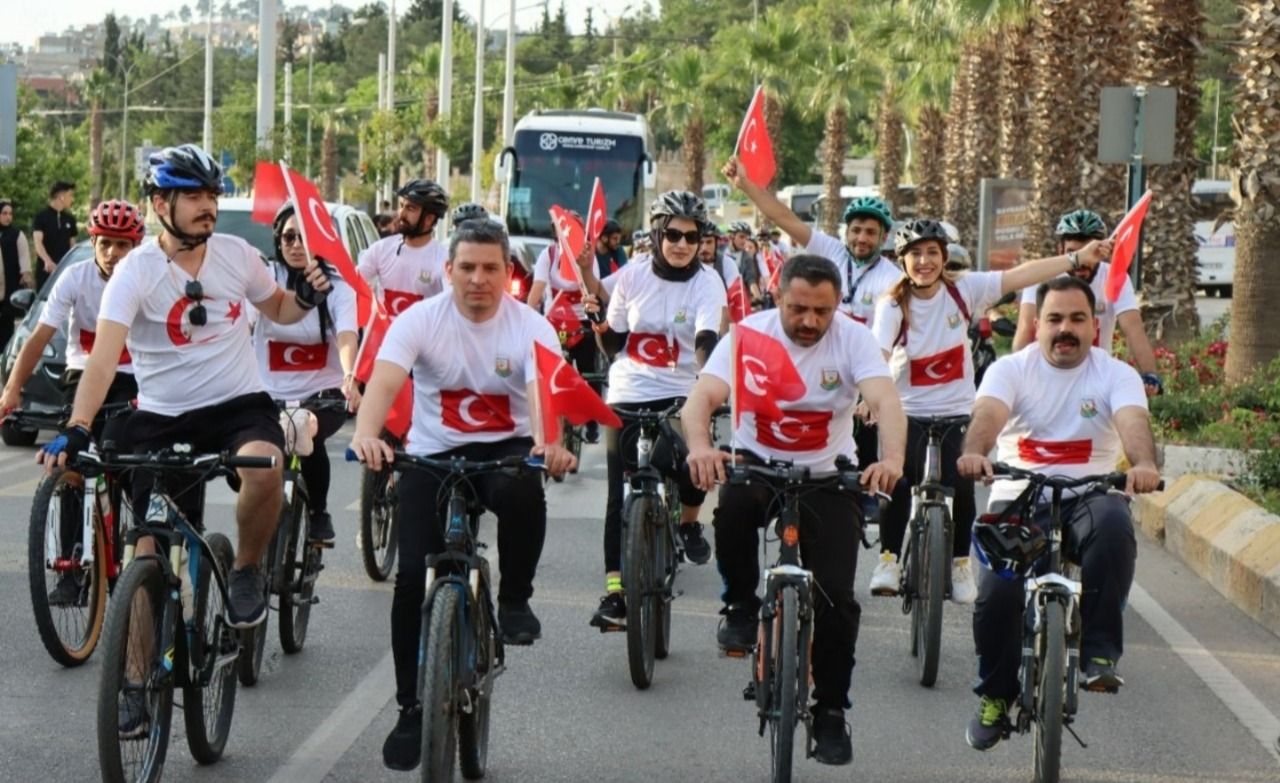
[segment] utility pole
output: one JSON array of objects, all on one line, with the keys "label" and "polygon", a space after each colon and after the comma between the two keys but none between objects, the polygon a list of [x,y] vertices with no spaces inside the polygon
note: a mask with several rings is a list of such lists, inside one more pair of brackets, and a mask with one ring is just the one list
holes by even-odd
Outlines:
[{"label": "utility pole", "polygon": [[313,24],[308,17],[309,43],[308,56],[307,103],[306,130],[306,161],[305,168],[306,176],[309,180],[312,175],[312,147],[313,77],[314,49],[316,44]]},{"label": "utility pole", "polygon": [[513,142],[514,110],[514,92],[516,0],[509,0],[508,17],[506,36],[506,53],[503,112],[504,146],[510,146]]},{"label": "utility pole", "polygon": [[483,153],[483,124],[484,55],[487,39],[484,21],[485,7],[485,0],[479,0],[479,11],[477,17],[477,31],[472,143],[471,180],[471,201],[479,203],[481,199],[481,160]]},{"label": "utility pole", "polygon": [[291,155],[292,149],[291,137],[292,125],[292,89],[293,79],[292,62],[284,62],[284,98],[283,111],[284,133],[284,159],[287,164],[292,165]]},{"label": "utility pole", "polygon": [[[454,0],[444,0],[443,9],[441,44],[441,70],[439,80],[439,97],[440,101],[439,118],[447,127],[451,114],[452,74],[452,32],[452,19],[454,7]],[[448,153],[442,148],[437,150],[436,172],[438,181],[447,191],[449,186],[450,172],[450,163]]]},{"label": "utility pole", "polygon": [[[397,20],[395,0],[390,0],[390,6],[386,70],[386,85],[385,108],[388,112],[394,113],[395,109],[396,42],[397,32]],[[397,175],[393,171],[384,181],[383,200],[390,201],[392,187]]]},{"label": "utility pole", "polygon": [[202,139],[202,146],[206,152],[212,155],[212,110],[213,66],[212,22],[213,6],[213,0],[209,0],[207,8],[206,19],[204,92]]},{"label": "utility pole", "polygon": [[277,6],[276,0],[259,0],[258,73],[256,137],[258,147],[267,151],[271,150],[274,128],[275,90],[275,69]]}]

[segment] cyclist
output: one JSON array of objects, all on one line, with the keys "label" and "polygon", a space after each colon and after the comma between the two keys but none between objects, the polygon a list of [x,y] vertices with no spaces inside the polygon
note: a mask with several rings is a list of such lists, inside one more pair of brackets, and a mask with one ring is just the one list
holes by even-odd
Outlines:
[{"label": "cyclist", "polygon": [[619,223],[613,219],[608,219],[604,225],[600,235],[595,244],[595,257],[597,264],[597,275],[601,280],[619,271],[628,261],[627,252],[621,247],[622,237],[622,229]]},{"label": "cyclist", "polygon": [[[1094,269],[1080,270],[1073,273],[1092,287],[1097,305],[1098,327],[1096,344],[1110,354],[1114,353],[1114,330],[1119,325],[1149,397],[1162,391],[1162,380],[1157,373],[1155,356],[1144,328],[1132,283],[1126,278],[1116,303],[1106,301],[1105,286],[1110,265],[1104,262]],[[1062,215],[1057,225],[1058,251],[1062,253],[1078,250],[1093,239],[1105,239],[1108,235],[1106,225],[1094,211],[1079,209]],[[1013,350],[1018,351],[1035,340],[1036,304],[1036,288],[1028,287],[1022,291],[1017,328],[1013,341]]]},{"label": "cyclist", "polygon": [[386,312],[393,318],[413,303],[442,292],[445,282],[444,268],[447,252],[445,246],[433,240],[433,230],[449,209],[448,195],[436,182],[424,179],[415,179],[407,183],[397,191],[399,207],[396,218],[397,234],[380,239],[359,254],[358,271],[372,287],[376,282],[380,287]]},{"label": "cyclist", "polygon": [[[536,393],[533,342],[558,351],[556,332],[544,318],[506,295],[513,270],[507,234],[493,223],[473,221],[458,226],[451,238],[447,268],[453,292],[412,306],[391,326],[382,345],[358,417],[351,448],[375,472],[394,457],[392,450],[379,435],[391,404],[412,370],[414,407],[407,449],[416,455],[486,460],[528,454],[543,455],[548,472],[557,477],[576,465],[573,456],[556,441],[537,445],[540,429],[532,420],[530,398]],[[440,477],[411,470],[399,479],[397,513],[413,516],[397,520],[399,559],[391,612],[391,635],[400,717],[383,746],[384,763],[391,769],[412,770],[419,763],[423,711],[416,695],[421,611],[425,595],[425,556],[445,550],[439,519],[442,494]],[[541,479],[533,472],[517,477],[494,473],[473,480],[483,504],[496,514],[501,577],[498,593],[498,622],[507,644],[530,644],[541,636],[541,624],[528,605],[545,535],[546,508]]]},{"label": "cyclist", "polygon": [[[896,389],[873,336],[864,326],[837,315],[842,281],[836,266],[821,256],[802,254],[787,261],[781,274],[779,308],[749,316],[741,323],[776,340],[785,349],[808,390],[801,401],[780,404],[780,417],[774,420],[759,413],[744,413],[733,438],[739,455],[748,463],[780,458],[822,473],[834,470],[837,456],[857,457],[852,435],[854,408],[860,393],[881,421],[881,460],[867,467],[862,480],[867,489],[888,492],[902,474],[906,424]],[[801,555],[817,581],[813,651],[815,759],[824,764],[848,764],[853,752],[845,718],[861,610],[853,591],[862,521],[861,506],[851,494],[824,491],[807,493],[801,506]],[[731,343],[721,343],[709,360],[684,408],[690,451],[688,461],[696,484],[705,491],[721,484],[714,520],[717,561],[724,580],[725,619],[718,633],[719,644],[729,650],[747,651],[756,643],[760,600],[755,593],[760,573],[757,530],[778,513],[767,486],[726,484],[723,465],[729,455],[716,449],[710,438],[709,420],[712,412],[728,399],[735,370]]]},{"label": "cyclist", "polygon": [[492,220],[491,216],[488,210],[481,204],[474,202],[466,202],[454,208],[450,216],[450,223],[455,228],[467,220]]},{"label": "cyclist", "polygon": [[[982,312],[1006,294],[1071,269],[1095,266],[1111,253],[1111,241],[1094,242],[1067,255],[1027,262],[1005,272],[972,272],[957,274],[945,270],[950,236],[941,222],[922,218],[903,225],[896,234],[897,253],[906,274],[878,303],[872,328],[893,373],[909,421],[905,479],[900,481],[880,529],[882,554],[871,579],[872,595],[897,595],[900,581],[899,557],[911,507],[911,487],[924,473],[927,436],[911,417],[962,416],[971,413],[975,393],[973,364],[967,330],[973,312]],[[972,603],[977,594],[968,557],[970,531],[975,513],[973,481],[957,479],[954,466],[960,452],[962,428],[951,428],[942,439],[942,483],[954,489],[952,512],[954,534],[950,597],[957,603]]]},{"label": "cyclist", "polygon": [[[617,354],[610,370],[607,402],[624,416],[623,429],[606,428],[607,480],[604,543],[606,593],[589,624],[604,629],[624,626],[626,622],[621,569],[623,489],[624,466],[633,463],[639,426],[624,419],[627,411],[662,411],[690,392],[697,374],[716,344],[727,299],[722,281],[695,258],[708,217],[704,202],[698,195],[684,191],[667,191],[657,198],[650,209],[654,254],[648,262],[631,262],[619,272],[608,303],[607,329],[603,330],[607,347]],[[697,517],[706,494],[694,486],[685,468],[675,464],[672,445],[658,441],[652,462],[677,478],[682,509],[679,530],[687,558],[695,564],[706,564],[711,551]],[[590,298],[588,307],[597,308],[595,297]]]},{"label": "cyclist", "polygon": [[650,233],[640,228],[639,230],[633,232],[632,238],[631,253],[633,258],[642,255],[646,255],[650,253],[651,249]]},{"label": "cyclist", "polygon": [[[252,335],[258,368],[268,394],[275,400],[310,402],[347,399],[352,408],[358,407],[360,396],[353,377],[358,338],[355,294],[333,269],[317,258],[330,278],[332,287],[325,301],[296,323],[282,325],[258,318]],[[309,508],[308,535],[311,540],[330,546],[335,537],[332,519],[326,508],[330,479],[330,461],[324,443],[347,421],[344,413],[330,408],[314,409],[318,424],[312,453],[301,459],[301,470],[308,492]],[[275,252],[272,272],[276,283],[287,292],[295,290],[308,264],[292,202],[279,209],[272,224]]]},{"label": "cyclist", "polygon": [[[719,228],[713,223],[709,221],[703,226],[698,252],[698,259],[704,266],[714,270],[723,283],[727,294],[729,289],[741,276],[736,264],[729,261],[718,251],[718,244],[721,234]],[[728,307],[726,306],[721,322],[720,335],[726,334],[730,320]]]},{"label": "cyclist", "polygon": [[[127,342],[138,384],[138,411],[130,416],[122,450],[146,452],[184,443],[201,452],[222,452],[282,459],[283,438],[276,409],[257,372],[244,304],[246,299],[268,319],[280,323],[296,323],[323,302],[331,285],[319,265],[310,263],[292,295],[285,293],[262,263],[257,250],[238,237],[214,233],[223,170],[203,149],[188,143],[152,154],[144,183],[150,205],[164,229],[155,241],[135,248],[114,271],[105,288],[93,346],[78,387],[69,424],[38,456],[49,472],[90,445],[90,424],[107,394]],[[238,470],[239,495],[236,509],[238,540],[234,567],[228,577],[227,623],[237,629],[254,627],[267,617],[266,584],[258,565],[277,523],[282,497],[281,467]],[[202,509],[193,506],[197,493],[179,493],[175,499],[188,518],[199,518]],[[147,477],[134,476],[135,501],[144,504],[149,490]]]},{"label": "cyclist", "polygon": [[[1000,461],[1022,468],[1071,478],[1112,472],[1123,449],[1130,462],[1126,494],[1154,492],[1160,480],[1142,380],[1132,368],[1093,345],[1098,330],[1093,289],[1077,277],[1064,275],[1037,286],[1037,342],[992,364],[979,391],[957,471],[969,480],[992,476],[992,465],[986,456],[994,446]],[[1134,573],[1137,544],[1126,498],[1116,494],[1089,494],[1063,499],[1063,553],[1083,567],[1081,659],[1086,690],[1115,692],[1124,682],[1115,669],[1123,644],[1123,611]],[[980,706],[965,732],[968,743],[977,750],[989,749],[1001,739],[1008,705],[1017,697],[1024,584],[984,569],[972,625],[978,656]],[[1000,481],[991,488],[991,511],[999,511],[1020,494],[1024,482]],[[1018,536],[1018,525],[992,524],[982,534]]]}]

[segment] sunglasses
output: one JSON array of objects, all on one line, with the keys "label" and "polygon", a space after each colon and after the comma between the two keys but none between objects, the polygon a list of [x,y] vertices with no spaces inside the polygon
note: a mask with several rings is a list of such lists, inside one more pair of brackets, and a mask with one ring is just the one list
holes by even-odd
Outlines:
[{"label": "sunglasses", "polygon": [[187,283],[184,291],[186,298],[196,302],[196,305],[188,310],[188,319],[192,326],[203,326],[207,324],[207,312],[201,301],[204,297],[202,285],[198,280],[192,280]]},{"label": "sunglasses", "polygon": [[701,239],[701,235],[700,231],[696,230],[684,232],[672,228],[668,228],[663,231],[662,237],[668,242],[672,244],[677,244],[682,238],[688,245],[698,245]]},{"label": "sunglasses", "polygon": [[281,244],[284,246],[288,246],[293,244],[296,242],[301,242],[301,234],[295,231],[286,231],[281,236]]}]

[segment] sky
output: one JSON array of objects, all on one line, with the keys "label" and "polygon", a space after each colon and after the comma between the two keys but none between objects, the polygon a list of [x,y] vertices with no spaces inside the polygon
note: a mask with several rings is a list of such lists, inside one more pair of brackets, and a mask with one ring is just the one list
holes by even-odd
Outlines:
[{"label": "sky", "polygon": [[[61,0],[56,3],[38,3],[32,7],[24,5],[21,13],[6,13],[0,33],[0,43],[17,41],[26,49],[32,46],[41,34],[60,32],[66,28],[101,22],[108,12],[134,17],[156,13],[163,15],[171,8],[176,11],[185,3],[195,7],[195,1],[173,0]],[[593,5],[597,26],[603,26],[608,13],[621,11],[631,5],[641,5],[633,0],[563,0],[572,30],[580,32],[587,7]],[[541,4],[534,0],[517,0],[517,19],[518,29],[527,29],[535,25],[541,16]],[[505,27],[505,14],[508,0],[486,0],[486,17],[493,26]],[[481,0],[455,0],[467,15],[474,19]],[[341,4],[354,8],[364,4],[364,0],[346,0]],[[397,8],[400,13],[410,4],[410,0],[397,0]],[[323,8],[330,3],[312,1],[303,4]],[[560,0],[550,0],[553,14]],[[221,0],[215,0],[215,7],[221,5]]]}]

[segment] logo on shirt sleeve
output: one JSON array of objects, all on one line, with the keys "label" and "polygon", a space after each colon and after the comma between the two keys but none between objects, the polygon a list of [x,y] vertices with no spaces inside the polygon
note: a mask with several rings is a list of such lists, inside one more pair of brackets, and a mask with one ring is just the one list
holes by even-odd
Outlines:
[{"label": "logo on shirt sleeve", "polygon": [[505,394],[481,394],[468,389],[441,390],[442,422],[444,426],[457,431],[470,433],[487,432],[514,432],[515,426],[510,409],[510,397]]},{"label": "logo on shirt sleeve", "polygon": [[1021,437],[1018,441],[1018,454],[1020,459],[1029,463],[1045,465],[1084,465],[1090,461],[1092,454],[1092,439],[1085,439],[1061,441],[1040,440]]},{"label": "logo on shirt sleeve", "polygon": [[961,344],[940,353],[910,360],[910,385],[915,386],[925,386],[940,385],[964,379],[964,346]]},{"label": "logo on shirt sleeve", "polygon": [[782,451],[800,452],[821,450],[827,445],[830,421],[833,415],[831,411],[809,411],[783,410],[781,418],[773,418],[756,411],[756,439],[761,445]]}]

